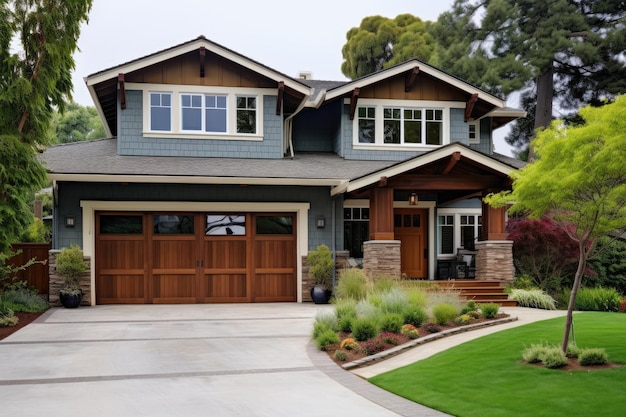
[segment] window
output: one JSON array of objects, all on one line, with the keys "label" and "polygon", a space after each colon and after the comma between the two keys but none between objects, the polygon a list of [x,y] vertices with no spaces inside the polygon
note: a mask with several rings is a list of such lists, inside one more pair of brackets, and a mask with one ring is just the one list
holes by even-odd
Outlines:
[{"label": "window", "polygon": [[181,131],[199,131],[227,133],[227,97],[223,95],[181,94]]},{"label": "window", "polygon": [[256,215],[256,234],[260,235],[277,234],[286,234],[290,235],[293,234],[293,216],[270,216]]},{"label": "window", "polygon": [[475,250],[475,242],[480,236],[482,232],[482,216],[478,215],[460,215],[460,247],[471,251]]},{"label": "window", "polygon": [[206,104],[205,108],[206,128],[206,132],[227,132],[227,97],[224,95],[206,95],[205,98]]},{"label": "window", "polygon": [[102,215],[99,217],[100,223],[100,234],[130,234],[134,235],[143,233],[143,215]]},{"label": "window", "polygon": [[369,239],[369,208],[365,207],[344,207],[344,249],[349,251],[351,257],[358,258],[363,258],[363,243]]},{"label": "window", "polygon": [[478,121],[477,123],[469,123],[468,126],[468,143],[471,144],[480,144],[479,125]]},{"label": "window", "polygon": [[202,95],[197,95],[183,94],[181,96],[182,126],[181,125],[182,130],[194,130],[198,131],[202,130]]},{"label": "window", "polygon": [[358,110],[358,139],[359,143],[375,143],[375,107],[360,107]]},{"label": "window", "polygon": [[150,94],[150,130],[157,131],[171,131],[171,102],[172,100],[171,93],[164,93],[154,92]]},{"label": "window", "polygon": [[246,224],[244,215],[238,215],[219,214],[215,215],[206,215],[205,236],[242,236],[246,235]]},{"label": "window", "polygon": [[256,133],[256,97],[248,96],[238,96],[236,100],[237,122],[237,133],[241,133],[252,134]]},{"label": "window", "polygon": [[454,215],[446,215],[444,216],[438,216],[437,236],[438,244],[438,254],[454,254]]},{"label": "window", "polygon": [[153,215],[153,230],[154,234],[194,234],[194,217],[192,216],[169,215],[165,214]]},{"label": "window", "polygon": [[396,145],[442,145],[444,141],[444,110],[435,108],[413,108],[406,106],[395,106],[383,107],[379,113],[376,106],[364,106],[357,109],[355,130],[357,130],[356,139],[359,144]]}]

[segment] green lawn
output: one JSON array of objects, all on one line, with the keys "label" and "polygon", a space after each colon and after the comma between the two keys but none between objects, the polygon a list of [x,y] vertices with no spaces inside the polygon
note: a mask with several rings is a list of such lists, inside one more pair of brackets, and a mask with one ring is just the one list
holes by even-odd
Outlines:
[{"label": "green lawn", "polygon": [[[521,364],[521,353],[524,348],[535,343],[546,342],[560,345],[564,326],[564,318],[557,318],[503,331],[463,344],[411,365],[371,378],[371,382],[387,390],[419,403],[459,417],[520,416],[574,416],[578,417],[617,416],[626,415],[626,367],[592,371],[574,371],[552,370]],[[574,314],[576,343],[580,347],[596,347],[605,348],[612,363],[626,363],[626,314],[586,312]]]}]

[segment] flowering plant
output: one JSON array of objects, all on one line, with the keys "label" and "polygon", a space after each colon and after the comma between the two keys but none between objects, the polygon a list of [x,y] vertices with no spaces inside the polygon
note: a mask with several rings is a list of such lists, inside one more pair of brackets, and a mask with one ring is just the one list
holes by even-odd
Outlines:
[{"label": "flowering plant", "polygon": [[352,350],[358,348],[358,343],[352,338],[345,338],[340,344],[340,348],[343,349],[348,350]]},{"label": "flowering plant", "polygon": [[414,325],[410,324],[406,324],[402,326],[401,331],[402,334],[407,336],[411,339],[415,339],[419,337],[419,332],[417,328]]}]

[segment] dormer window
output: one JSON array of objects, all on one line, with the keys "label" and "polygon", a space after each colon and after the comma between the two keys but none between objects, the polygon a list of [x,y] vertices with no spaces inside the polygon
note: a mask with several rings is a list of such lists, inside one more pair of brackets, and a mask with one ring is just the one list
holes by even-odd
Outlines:
[{"label": "dormer window", "polygon": [[150,94],[150,130],[157,131],[171,131],[171,106],[172,98],[170,93],[154,92]]},{"label": "dormer window", "polygon": [[181,94],[181,131],[197,131],[227,133],[227,97],[224,95],[215,95],[185,94]]}]

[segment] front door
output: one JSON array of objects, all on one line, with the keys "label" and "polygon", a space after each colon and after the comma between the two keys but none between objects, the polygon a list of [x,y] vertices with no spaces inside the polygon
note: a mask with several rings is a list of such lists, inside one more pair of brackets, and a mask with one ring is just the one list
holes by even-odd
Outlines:
[{"label": "front door", "polygon": [[427,227],[427,210],[422,209],[402,208],[396,208],[394,211],[394,231],[395,239],[401,241],[401,271],[403,275],[408,278],[427,278],[427,249],[426,245]]}]

